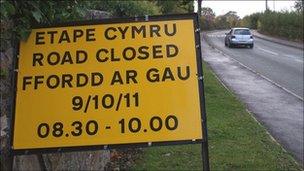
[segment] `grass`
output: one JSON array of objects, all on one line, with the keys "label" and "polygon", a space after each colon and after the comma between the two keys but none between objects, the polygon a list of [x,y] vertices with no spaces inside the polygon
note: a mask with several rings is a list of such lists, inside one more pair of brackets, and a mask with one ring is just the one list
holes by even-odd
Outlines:
[{"label": "grass", "polygon": [[[246,110],[245,105],[239,101],[236,97],[224,88],[215,77],[208,66],[204,65],[206,101],[209,140],[209,148],[210,166],[211,170],[301,170],[300,166],[295,163],[294,159],[269,137],[265,129],[254,120]],[[200,144],[194,145],[185,145],[169,146],[145,148],[139,158],[131,169],[134,170],[202,170],[201,149]]]}]

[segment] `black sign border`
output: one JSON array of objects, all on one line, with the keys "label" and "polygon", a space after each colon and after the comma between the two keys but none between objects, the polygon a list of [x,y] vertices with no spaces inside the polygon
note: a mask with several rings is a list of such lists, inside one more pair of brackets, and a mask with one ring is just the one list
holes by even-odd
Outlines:
[{"label": "black sign border", "polygon": [[32,28],[38,29],[41,28],[65,27],[74,26],[97,25],[104,24],[127,23],[145,22],[156,21],[163,21],[178,20],[189,19],[193,20],[195,43],[197,66],[197,74],[199,89],[199,95],[201,116],[202,134],[202,139],[188,140],[171,141],[151,142],[135,143],[121,144],[99,145],[78,146],[66,147],[39,148],[27,149],[13,149],[14,133],[15,117],[16,97],[17,91],[18,69],[19,47],[19,43],[15,42],[15,46],[17,49],[13,63],[14,67],[14,71],[12,80],[13,84],[14,93],[12,101],[13,102],[12,113],[12,117],[10,137],[10,142],[11,146],[10,150],[12,155],[42,154],[64,152],[80,151],[103,150],[126,148],[150,147],[155,146],[179,145],[188,144],[197,144],[201,143],[203,152],[207,152],[208,157],[208,144],[206,118],[205,98],[203,73],[202,64],[199,21],[197,13],[191,13],[187,14],[158,15],[150,16],[146,16],[123,18],[111,18],[94,20],[84,21],[80,21],[60,23],[56,23],[48,25],[37,25]]}]

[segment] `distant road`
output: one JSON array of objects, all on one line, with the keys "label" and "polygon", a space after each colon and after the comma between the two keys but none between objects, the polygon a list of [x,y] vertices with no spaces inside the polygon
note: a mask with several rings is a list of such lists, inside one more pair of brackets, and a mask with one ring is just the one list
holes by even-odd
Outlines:
[{"label": "distant road", "polygon": [[268,41],[264,40],[254,37],[255,45],[253,49],[245,48],[229,48],[224,46],[224,42],[225,32],[229,32],[228,31],[220,31],[207,33],[208,38],[211,44],[231,57],[237,60],[243,64],[249,67],[258,73],[266,77],[272,81],[303,100],[303,50],[290,47]]}]

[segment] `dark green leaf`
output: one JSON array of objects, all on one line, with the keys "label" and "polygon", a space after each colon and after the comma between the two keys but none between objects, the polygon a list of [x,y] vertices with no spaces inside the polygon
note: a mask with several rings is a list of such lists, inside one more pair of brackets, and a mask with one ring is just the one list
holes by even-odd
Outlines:
[{"label": "dark green leaf", "polygon": [[15,13],[15,7],[11,4],[12,3],[8,1],[4,1],[3,6],[4,6],[6,11],[7,11],[8,15],[14,15]]},{"label": "dark green leaf", "polygon": [[43,17],[42,16],[41,12],[39,11],[34,11],[33,10],[32,15],[35,19],[37,22],[41,22]]},{"label": "dark green leaf", "polygon": [[29,36],[31,31],[26,29],[24,29],[20,31],[20,35],[22,40],[26,40]]}]

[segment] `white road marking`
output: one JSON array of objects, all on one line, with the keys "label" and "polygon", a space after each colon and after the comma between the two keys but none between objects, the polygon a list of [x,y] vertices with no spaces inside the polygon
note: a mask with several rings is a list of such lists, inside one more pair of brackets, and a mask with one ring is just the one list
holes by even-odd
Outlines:
[{"label": "white road marking", "polygon": [[213,34],[207,34],[208,37],[225,37],[225,35]]},{"label": "white road marking", "polygon": [[236,59],[235,59],[232,57],[226,54],[222,51],[214,46],[213,46],[209,44],[211,46],[214,48],[220,53],[226,56],[235,61],[250,71],[260,76],[266,80],[270,82],[280,88],[284,90],[294,96],[303,101],[304,101],[304,99],[300,96],[290,90],[289,90],[283,86],[282,86],[279,84],[273,81],[269,78],[258,72],[249,67],[250,66],[245,65]]},{"label": "white road marking", "polygon": [[273,55],[278,55],[278,53],[268,50],[258,47],[258,49],[259,49],[265,52],[269,53]]},{"label": "white road marking", "polygon": [[297,58],[300,58],[292,55],[284,54],[283,55],[285,56],[293,59],[298,62],[302,62],[303,64],[303,58],[302,60]]}]

